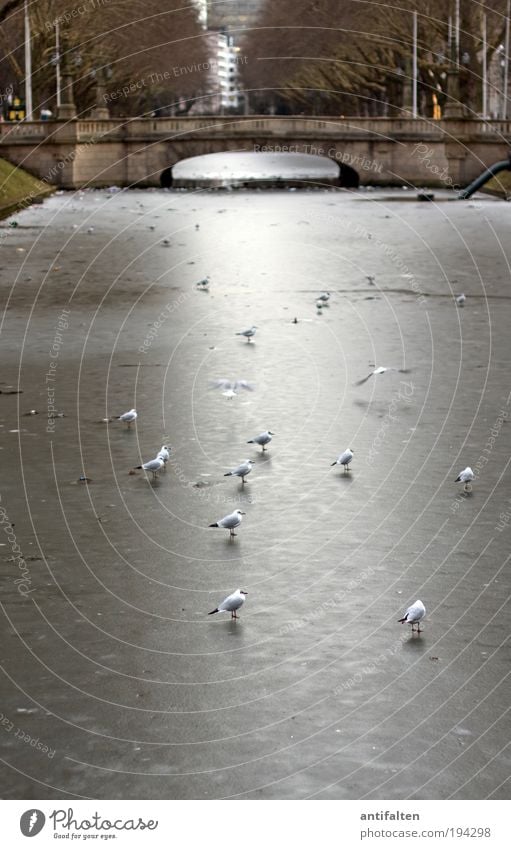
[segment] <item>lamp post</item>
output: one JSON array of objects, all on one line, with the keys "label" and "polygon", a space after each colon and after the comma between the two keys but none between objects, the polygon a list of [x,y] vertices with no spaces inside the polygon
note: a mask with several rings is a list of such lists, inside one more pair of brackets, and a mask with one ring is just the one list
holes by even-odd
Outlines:
[{"label": "lamp post", "polygon": [[413,11],[413,51],[412,74],[413,79],[412,100],[412,112],[413,118],[418,118],[418,68],[417,45],[418,26],[417,11]]},{"label": "lamp post", "polygon": [[61,76],[60,53],[60,25],[57,18],[55,25],[55,34],[56,56],[55,60],[56,70],[56,102],[57,110],[61,107]]},{"label": "lamp post", "polygon": [[507,108],[509,93],[509,61],[510,39],[510,28],[511,6],[511,0],[508,0],[506,18],[506,24],[504,48],[504,70],[503,93],[503,101],[502,116],[504,120],[507,119]]},{"label": "lamp post", "polygon": [[487,23],[486,14],[483,14],[482,19],[482,115],[483,119],[487,119],[487,90],[488,86],[487,81]]},{"label": "lamp post", "polygon": [[446,90],[446,101],[443,113],[444,118],[453,118],[455,119],[464,117],[464,110],[460,100],[459,69],[459,34],[460,20],[459,0],[456,0],[455,9],[454,27],[449,26],[450,32],[450,51],[449,66],[447,71]]},{"label": "lamp post", "polygon": [[28,5],[28,0],[24,1],[24,17],[25,39],[24,47],[25,49],[25,120],[31,120],[33,111],[32,94],[32,73],[31,50],[31,36],[30,21]]}]

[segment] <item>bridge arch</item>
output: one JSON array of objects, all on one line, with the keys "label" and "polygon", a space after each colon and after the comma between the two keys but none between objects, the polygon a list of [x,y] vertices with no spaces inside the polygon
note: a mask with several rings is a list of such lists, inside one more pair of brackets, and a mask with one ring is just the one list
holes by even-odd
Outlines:
[{"label": "bridge arch", "polygon": [[253,184],[267,186],[290,185],[334,185],[346,188],[358,188],[360,181],[357,171],[351,166],[337,158],[289,150],[283,145],[270,150],[221,151],[200,153],[180,160],[170,167],[165,168],[160,175],[160,183],[162,187],[194,185],[217,187],[230,185],[246,187]]},{"label": "bridge arch", "polygon": [[161,172],[160,177],[160,184],[161,188],[171,188],[173,184],[173,166],[171,166],[166,168]]},{"label": "bridge arch", "polygon": [[339,186],[343,188],[354,188],[358,189],[360,184],[360,177],[357,171],[351,166],[343,162],[338,164],[339,170]]}]

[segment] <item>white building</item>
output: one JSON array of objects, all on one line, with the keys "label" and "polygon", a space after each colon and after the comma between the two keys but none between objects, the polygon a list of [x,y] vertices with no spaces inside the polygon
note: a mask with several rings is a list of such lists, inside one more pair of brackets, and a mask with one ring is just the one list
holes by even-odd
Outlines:
[{"label": "white building", "polygon": [[[196,109],[220,114],[233,110],[245,108],[245,94],[240,89],[240,66],[246,60],[239,47],[235,44],[236,34],[230,31],[232,27],[241,26],[255,22],[255,13],[261,6],[263,0],[228,0],[228,2],[210,2],[210,0],[193,0],[198,12],[199,20],[205,31],[204,37],[208,43],[210,59],[210,66],[207,86],[208,96]],[[196,110],[192,106],[191,113]]]},{"label": "white building", "polygon": [[239,61],[240,49],[234,46],[232,39],[228,34],[220,33],[215,33],[218,40],[217,53],[217,80],[220,96],[220,111],[231,109],[238,109],[241,104],[241,99],[239,89]]}]

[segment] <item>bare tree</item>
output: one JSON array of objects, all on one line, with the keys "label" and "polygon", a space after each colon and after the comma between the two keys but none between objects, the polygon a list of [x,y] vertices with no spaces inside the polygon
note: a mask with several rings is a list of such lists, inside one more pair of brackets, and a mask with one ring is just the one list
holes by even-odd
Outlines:
[{"label": "bare tree", "polygon": [[[178,100],[185,110],[205,85],[205,74],[202,67],[208,60],[208,42],[198,20],[196,7],[173,0],[84,0],[73,7],[68,0],[34,0],[30,5],[34,102],[40,108],[43,104],[55,107],[55,82],[56,24],[60,30],[62,60],[71,69],[74,79],[74,92],[79,114],[85,114],[95,103],[98,80],[112,96],[106,102],[113,111],[131,115],[161,107],[170,109]],[[12,1],[0,6],[0,43],[4,53],[0,68],[0,83],[9,80],[21,89],[24,73],[23,18],[23,3]]]},{"label": "bare tree", "polygon": [[[449,15],[453,18],[454,4],[441,0],[395,0],[390,4],[381,0],[348,0],[342,4],[335,0],[266,0],[259,25],[246,35],[244,48],[249,60],[242,69],[244,84],[253,91],[252,99],[263,108],[287,108],[299,112],[335,114],[375,114],[400,113],[408,108],[411,88],[412,12],[418,12],[418,50],[421,99],[425,113],[430,115],[445,102],[447,73],[450,68],[449,41]],[[479,112],[481,99],[482,15],[487,15],[488,57],[492,57],[503,40],[506,0],[490,0],[485,4],[468,0],[461,4],[462,13],[459,57],[461,98],[471,112]]]}]

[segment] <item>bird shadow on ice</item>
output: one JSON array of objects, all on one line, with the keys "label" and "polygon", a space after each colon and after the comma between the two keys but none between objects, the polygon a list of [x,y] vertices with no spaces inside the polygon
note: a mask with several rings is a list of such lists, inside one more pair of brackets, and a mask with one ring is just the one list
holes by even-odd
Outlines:
[{"label": "bird shadow on ice", "polygon": [[420,633],[414,632],[409,635],[408,639],[404,640],[402,644],[403,650],[416,652],[420,651],[425,650],[426,646],[423,640],[423,632]]},{"label": "bird shadow on ice", "polygon": [[225,546],[229,547],[237,543],[238,539],[238,535],[233,536],[229,535],[225,537],[224,543],[224,547]]},{"label": "bird shadow on ice", "polygon": [[345,473],[341,473],[336,476],[338,481],[343,484],[348,483],[353,483],[354,481],[353,477],[351,472],[347,472]]}]

